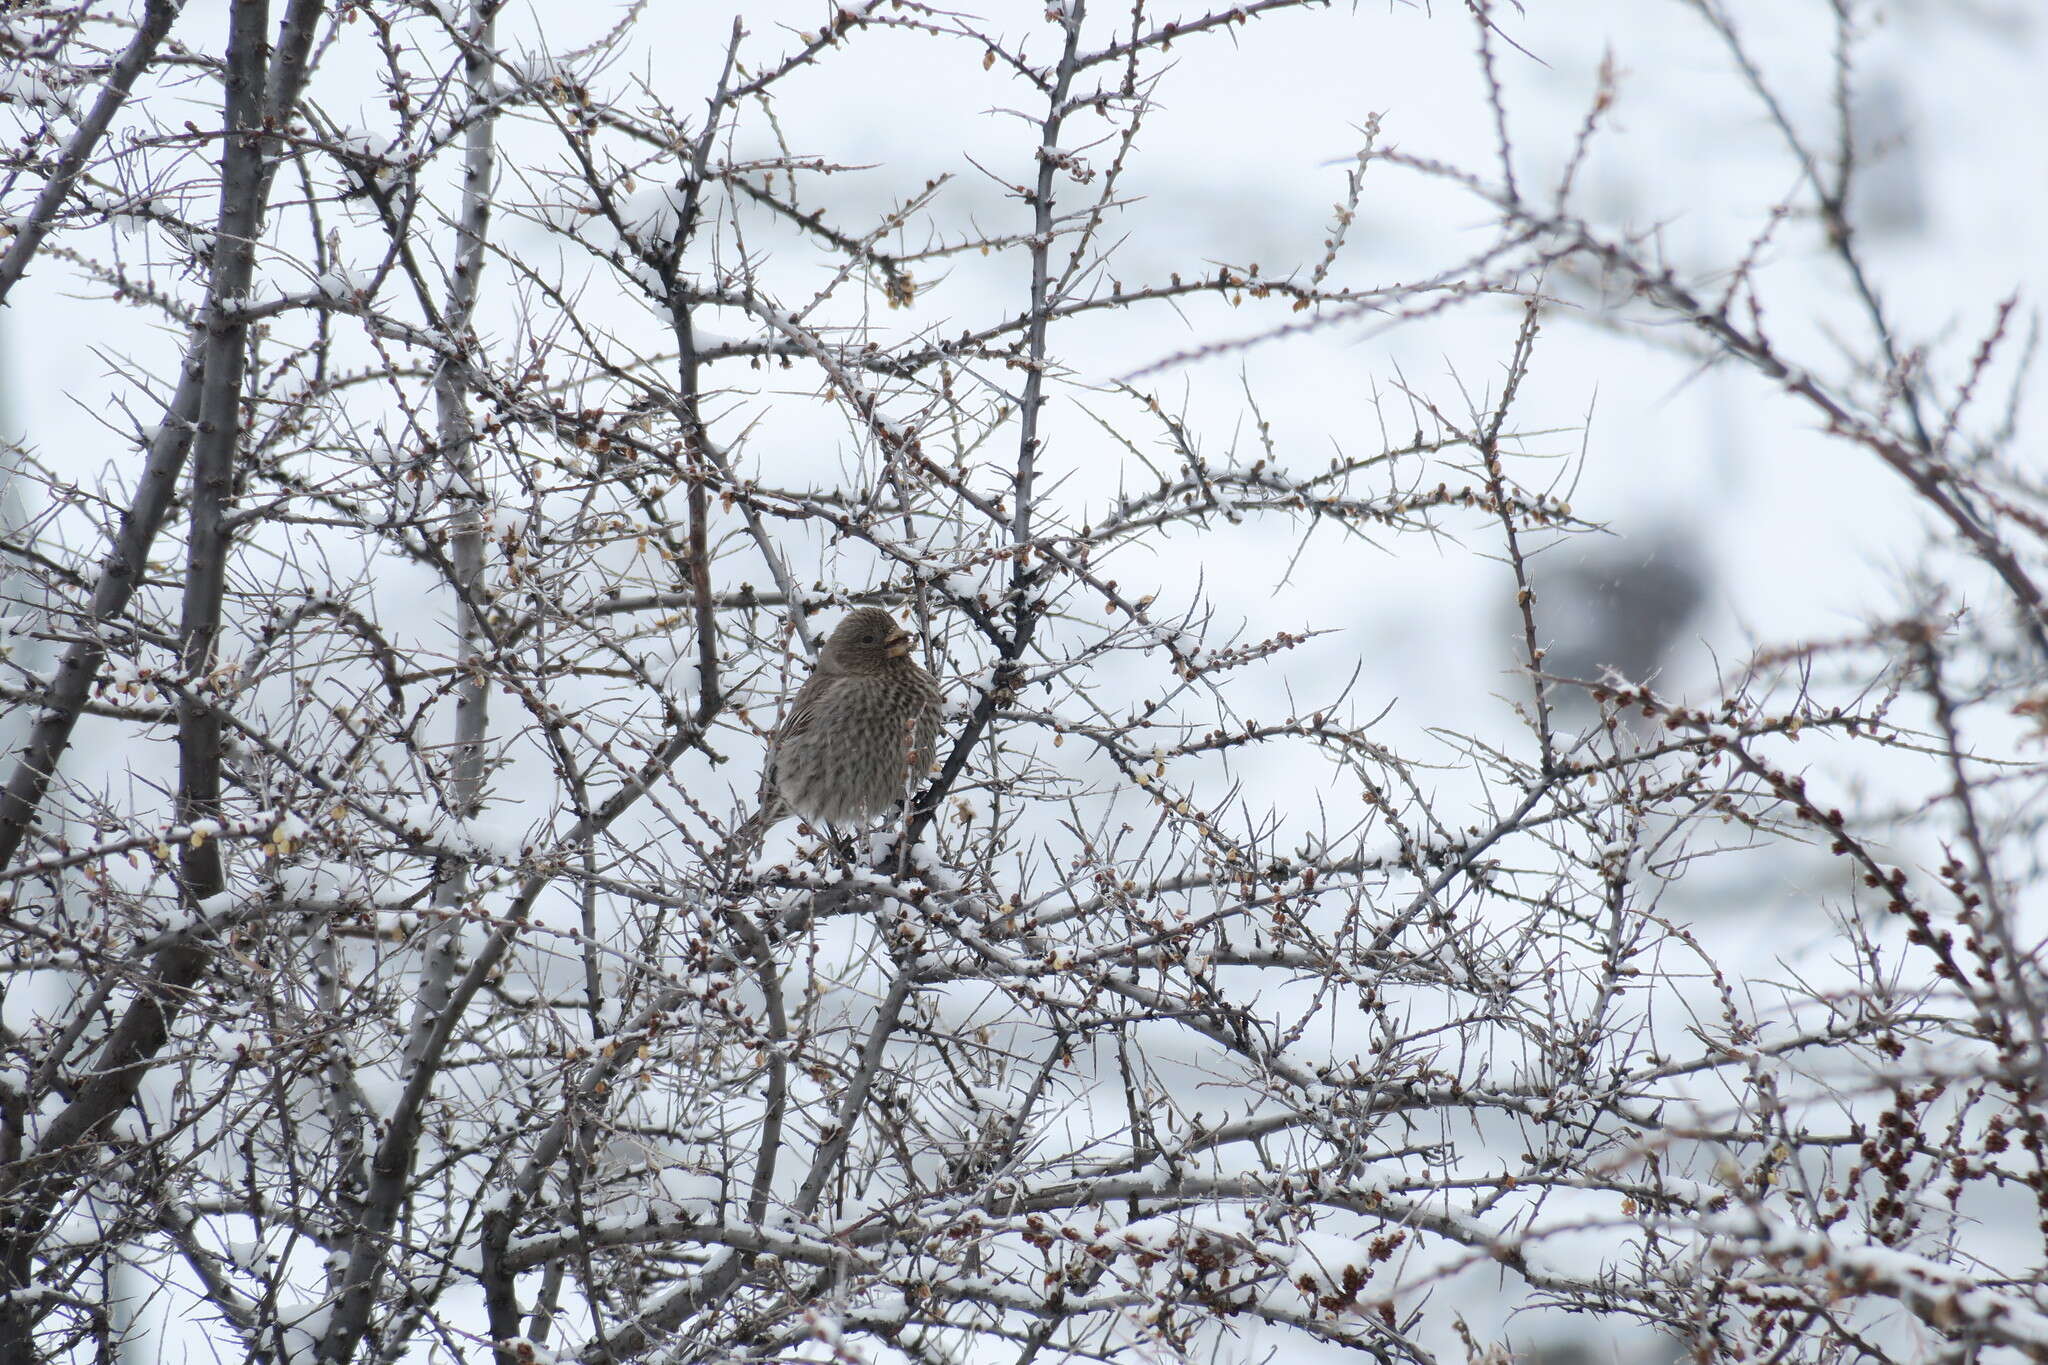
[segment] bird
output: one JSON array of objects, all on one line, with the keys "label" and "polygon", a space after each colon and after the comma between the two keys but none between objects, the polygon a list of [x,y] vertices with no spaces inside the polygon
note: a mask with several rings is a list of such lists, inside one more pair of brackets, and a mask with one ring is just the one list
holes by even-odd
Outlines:
[{"label": "bird", "polygon": [[799,690],[771,745],[765,785],[771,819],[788,810],[813,823],[855,826],[891,809],[933,766],[944,698],[934,679],[911,656],[912,636],[884,609],[869,607],[852,611],[838,623],[822,649],[815,670]]}]

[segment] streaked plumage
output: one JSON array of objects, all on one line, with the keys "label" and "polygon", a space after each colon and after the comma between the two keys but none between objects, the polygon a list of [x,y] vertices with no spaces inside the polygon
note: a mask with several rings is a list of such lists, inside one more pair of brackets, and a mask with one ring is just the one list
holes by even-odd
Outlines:
[{"label": "streaked plumage", "polygon": [[776,736],[770,758],[769,789],[806,820],[840,825],[860,824],[890,809],[919,783],[933,764],[943,702],[933,678],[910,657],[911,636],[882,608],[861,608],[844,617],[823,647],[816,669],[802,687]]}]

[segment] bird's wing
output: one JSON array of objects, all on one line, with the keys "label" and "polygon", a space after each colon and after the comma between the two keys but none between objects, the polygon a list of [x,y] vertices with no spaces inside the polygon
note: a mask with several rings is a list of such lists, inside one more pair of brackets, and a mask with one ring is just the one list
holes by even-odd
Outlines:
[{"label": "bird's wing", "polygon": [[777,733],[777,743],[803,734],[814,721],[820,703],[834,681],[833,676],[821,671],[815,671],[799,690]]}]

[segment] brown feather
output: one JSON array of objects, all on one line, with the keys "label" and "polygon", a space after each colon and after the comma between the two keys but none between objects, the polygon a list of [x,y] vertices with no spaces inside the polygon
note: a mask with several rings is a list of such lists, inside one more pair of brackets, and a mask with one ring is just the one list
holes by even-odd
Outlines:
[{"label": "brown feather", "polygon": [[931,677],[907,653],[908,636],[886,612],[866,607],[847,615],[827,642],[815,671],[800,689],[776,735],[764,784],[770,794],[804,817],[834,824],[862,822],[890,809],[930,770],[944,701]]}]

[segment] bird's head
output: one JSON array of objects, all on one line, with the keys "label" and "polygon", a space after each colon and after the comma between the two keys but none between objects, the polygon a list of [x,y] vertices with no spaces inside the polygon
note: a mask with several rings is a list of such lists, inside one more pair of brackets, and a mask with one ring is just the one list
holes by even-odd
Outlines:
[{"label": "bird's head", "polygon": [[822,649],[822,665],[834,671],[851,674],[878,673],[908,656],[912,643],[910,635],[884,610],[879,608],[861,608],[850,613],[838,624]]}]

